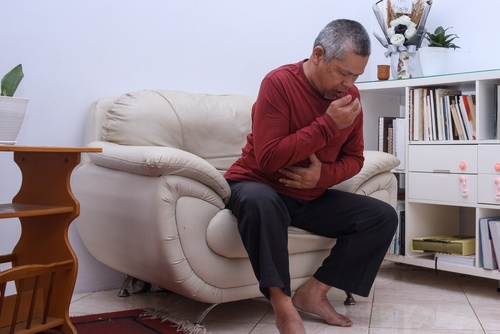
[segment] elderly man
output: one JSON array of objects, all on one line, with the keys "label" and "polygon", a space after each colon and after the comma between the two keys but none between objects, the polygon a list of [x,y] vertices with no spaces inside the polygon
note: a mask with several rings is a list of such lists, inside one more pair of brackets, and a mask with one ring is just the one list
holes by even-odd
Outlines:
[{"label": "elderly man", "polygon": [[[333,190],[329,188],[357,174],[363,165],[363,115],[359,93],[353,82],[364,72],[371,50],[369,36],[362,25],[352,20],[341,19],[330,22],[320,33],[315,41],[310,58],[297,63],[282,66],[272,71],[263,79],[258,96],[252,111],[252,130],[240,157],[224,175],[231,187],[232,195],[227,206],[238,219],[238,228],[262,292],[270,301],[275,313],[277,327],[280,333],[306,333],[297,309],[317,315],[329,324],[340,326],[352,326],[351,320],[335,311],[325,295],[333,287],[367,297],[396,229],[397,217],[394,209],[384,202],[369,197]],[[290,225],[321,235],[338,239],[336,244],[315,274],[291,296],[287,246],[287,229]]]}]

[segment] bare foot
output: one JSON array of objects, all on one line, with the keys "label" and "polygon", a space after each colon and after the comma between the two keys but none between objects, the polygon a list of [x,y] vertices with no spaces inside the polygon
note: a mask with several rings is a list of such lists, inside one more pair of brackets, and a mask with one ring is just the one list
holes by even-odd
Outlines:
[{"label": "bare foot", "polygon": [[306,334],[304,326],[301,318],[294,306],[292,302],[290,297],[285,294],[281,288],[269,287],[270,295],[270,299],[275,315],[275,319],[277,328],[280,334]]},{"label": "bare foot", "polygon": [[296,316],[291,316],[279,317],[276,314],[276,325],[278,330],[280,334],[306,334],[304,326],[301,317],[296,310]]},{"label": "bare foot", "polygon": [[352,326],[353,322],[348,318],[341,314],[337,313],[326,297],[326,293],[330,290],[331,287],[320,282],[313,278],[311,278],[297,290],[292,299],[294,306],[298,309],[302,311],[314,314],[320,317],[329,324],[337,326],[348,327]]}]

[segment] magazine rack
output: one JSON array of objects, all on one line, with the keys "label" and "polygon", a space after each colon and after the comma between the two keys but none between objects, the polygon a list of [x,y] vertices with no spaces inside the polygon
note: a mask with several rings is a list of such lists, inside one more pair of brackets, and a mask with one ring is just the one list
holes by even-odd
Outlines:
[{"label": "magazine rack", "polygon": [[[72,170],[79,164],[81,152],[100,152],[101,149],[49,147],[11,146],[0,146],[0,152],[13,152],[15,161],[22,173],[22,186],[10,204],[0,204],[0,218],[19,218],[22,230],[20,238],[12,253],[0,255],[0,263],[11,263],[12,267],[0,273],[0,334],[27,333],[36,333],[52,328],[58,329],[66,334],[77,333],[69,318],[69,308],[77,273],[77,258],[70,245],[68,238],[68,229],[73,219],[79,215],[79,204],[72,194],[70,187],[70,178]],[[16,291],[10,295],[11,286]]]}]

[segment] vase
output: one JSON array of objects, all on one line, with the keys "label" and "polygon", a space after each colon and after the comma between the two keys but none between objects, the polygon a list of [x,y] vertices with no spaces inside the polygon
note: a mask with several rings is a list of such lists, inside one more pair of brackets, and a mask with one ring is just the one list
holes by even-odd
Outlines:
[{"label": "vase", "polygon": [[423,47],[418,49],[420,64],[423,76],[429,76],[445,74],[446,72],[447,62],[449,50],[448,48],[434,47]]},{"label": "vase", "polygon": [[24,98],[9,97],[5,96],[0,96],[0,144],[15,144],[16,140],[24,118],[25,112],[27,107],[28,99]]},{"label": "vase", "polygon": [[409,52],[405,51],[399,51],[399,56],[397,68],[397,79],[411,78],[412,74],[409,67],[409,62],[410,56]]}]

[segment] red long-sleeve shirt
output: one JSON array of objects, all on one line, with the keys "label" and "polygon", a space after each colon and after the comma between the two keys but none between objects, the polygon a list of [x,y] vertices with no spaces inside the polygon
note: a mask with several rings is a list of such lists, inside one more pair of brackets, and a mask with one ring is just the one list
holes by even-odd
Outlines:
[{"label": "red long-sleeve shirt", "polygon": [[[349,127],[340,130],[330,116],[325,113],[332,100],[326,99],[311,85],[305,75],[302,61],[295,64],[285,65],[272,71],[263,79],[257,99],[252,110],[252,131],[247,137],[247,142],[242,151],[242,155],[229,169],[224,175],[226,179],[238,181],[251,180],[268,184],[278,192],[286,195],[308,200],[316,199],[328,188],[358,174],[363,164],[363,122],[362,111]],[[314,152],[322,163],[321,178],[314,189],[299,189],[288,187],[278,181],[285,176],[277,170],[292,165],[306,167],[310,164],[309,157]],[[359,91],[353,85],[344,95],[351,94],[353,99],[359,98]]]}]

